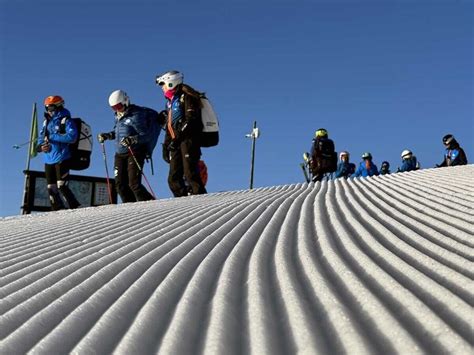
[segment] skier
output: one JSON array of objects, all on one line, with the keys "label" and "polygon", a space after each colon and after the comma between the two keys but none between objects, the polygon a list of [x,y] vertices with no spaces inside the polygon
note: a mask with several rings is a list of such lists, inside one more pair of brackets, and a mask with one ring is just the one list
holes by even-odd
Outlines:
[{"label": "skier", "polygon": [[372,161],[372,156],[370,152],[364,152],[362,156],[363,161],[360,163],[358,168],[355,174],[356,177],[360,177],[360,176],[364,177],[378,175],[378,171],[377,167]]},{"label": "skier", "polygon": [[446,148],[444,159],[441,163],[436,165],[436,167],[443,167],[461,165],[465,165],[468,163],[466,154],[452,134],[448,134],[443,137],[442,141]]},{"label": "skier", "polygon": [[336,171],[337,167],[337,156],[335,149],[334,142],[328,138],[328,133],[326,129],[320,127],[315,133],[315,138],[313,138],[313,142],[311,150],[311,154],[310,167],[313,178],[312,177],[312,182],[321,181],[326,173],[331,173]]},{"label": "skier", "polygon": [[402,166],[396,170],[398,171],[396,172],[406,172],[419,169],[420,167],[419,163],[416,158],[410,150],[403,150],[401,154],[402,162]]},{"label": "skier", "polygon": [[349,152],[345,151],[342,151],[339,155],[340,162],[339,163],[335,174],[335,178],[338,178],[343,177],[347,179],[348,178],[355,172],[355,164],[349,162],[350,156]]},{"label": "skier", "polygon": [[69,177],[69,160],[71,157],[71,153],[69,145],[75,142],[78,136],[78,131],[76,126],[71,118],[71,114],[64,106],[64,101],[62,96],[48,96],[44,101],[45,109],[43,125],[38,139],[37,152],[44,152],[45,173],[47,184],[47,188],[51,204],[52,210],[58,210],[65,208],[61,195],[67,203],[67,208],[74,209],[80,206],[80,204],[73,193],[69,188],[67,184]]},{"label": "skier", "polygon": [[141,107],[130,103],[130,97],[122,90],[115,90],[109,97],[109,104],[114,112],[115,124],[113,131],[98,134],[98,140],[100,144],[107,140],[115,140],[116,151],[114,159],[114,165],[115,187],[123,203],[140,201],[153,200],[154,198],[146,188],[141,183],[142,172],[145,159],[149,153],[148,149],[148,145],[150,138],[150,124],[147,118],[148,112],[153,110],[145,107]]},{"label": "skier", "polygon": [[388,161],[383,161],[381,165],[380,171],[380,175],[390,174],[390,165]]},{"label": "skier", "polygon": [[167,111],[166,135],[163,145],[163,159],[170,164],[168,179],[169,187],[175,197],[188,196],[188,190],[184,180],[184,176],[190,187],[191,194],[195,195],[208,193],[207,192],[199,174],[198,164],[201,154],[199,135],[202,130],[201,111],[201,104],[199,98],[199,94],[193,89],[183,83],[184,74],[173,70],[165,73],[156,77],[156,84],[162,88],[165,97],[167,101],[166,105]]}]

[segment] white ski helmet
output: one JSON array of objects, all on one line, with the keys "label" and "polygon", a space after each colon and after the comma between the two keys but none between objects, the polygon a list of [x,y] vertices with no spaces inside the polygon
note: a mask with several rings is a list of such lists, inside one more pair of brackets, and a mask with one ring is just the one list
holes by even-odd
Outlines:
[{"label": "white ski helmet", "polygon": [[130,101],[129,97],[125,91],[121,90],[117,90],[113,92],[112,92],[109,97],[109,104],[115,112],[116,111],[125,111],[129,105]]},{"label": "white ski helmet", "polygon": [[169,71],[163,74],[156,77],[156,84],[160,86],[166,85],[165,86],[169,89],[173,89],[177,86],[183,83],[184,75],[178,71],[172,70],[174,71]]},{"label": "white ski helmet", "polygon": [[412,154],[412,152],[411,151],[406,149],[407,150],[403,150],[401,154],[401,158],[404,160],[410,158]]},{"label": "white ski helmet", "polygon": [[347,156],[348,160],[350,156],[349,152],[345,151],[341,151],[339,157],[339,158],[341,161],[343,156]]}]

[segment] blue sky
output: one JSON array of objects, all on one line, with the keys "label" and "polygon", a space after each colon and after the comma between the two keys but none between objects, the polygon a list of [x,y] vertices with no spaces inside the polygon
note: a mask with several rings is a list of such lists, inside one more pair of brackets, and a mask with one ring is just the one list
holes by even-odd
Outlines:
[{"label": "blue sky", "polygon": [[[0,216],[19,214],[23,190],[23,171],[26,163],[26,149],[14,150],[12,145],[28,141],[32,106],[35,101],[41,110],[44,97],[55,93],[63,96],[72,115],[81,117],[91,124],[95,133],[112,130],[114,117],[107,103],[108,95],[117,88],[127,91],[133,103],[159,109],[165,105],[162,91],[154,85],[155,75],[171,69],[182,71],[188,84],[208,94],[220,118],[221,141],[218,147],[202,150],[209,170],[208,192],[246,189],[249,185],[251,143],[246,137],[256,119],[263,135],[257,142],[254,186],[259,187],[302,182],[303,176],[299,165],[303,151],[308,151],[316,128],[325,127],[335,142],[337,151],[350,150],[352,162],[359,163],[362,152],[370,150],[377,165],[387,159],[394,169],[399,164],[402,149],[412,149],[424,168],[432,167],[443,159],[441,137],[448,132],[454,134],[472,162],[474,158],[473,96],[473,42],[474,6],[471,1],[245,1],[225,2],[103,1],[10,1],[0,0],[0,33],[1,195]],[[171,197],[167,184],[168,167],[161,159],[161,151],[157,148],[154,155],[155,175],[151,176],[149,166],[144,170],[159,198]],[[91,167],[79,175],[106,176],[100,145],[95,143]],[[42,156],[31,160],[31,169],[43,170]],[[113,158],[113,145],[108,143],[109,172]]]}]

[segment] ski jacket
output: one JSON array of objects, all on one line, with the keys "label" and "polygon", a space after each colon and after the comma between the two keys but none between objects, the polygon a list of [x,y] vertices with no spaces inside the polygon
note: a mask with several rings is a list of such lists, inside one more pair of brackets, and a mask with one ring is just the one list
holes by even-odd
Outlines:
[{"label": "ski jacket", "polygon": [[408,159],[404,159],[401,166],[398,171],[401,172],[406,172],[414,170],[416,170],[419,168],[417,162],[417,160],[415,156],[412,156],[412,157]]},{"label": "ski jacket", "polygon": [[171,100],[167,98],[166,107],[167,115],[165,145],[166,147],[173,141],[181,141],[185,139],[189,139],[193,140],[199,139],[199,135],[202,130],[201,111],[201,106],[198,92],[185,84],[181,84],[178,88]]},{"label": "ski jacket", "polygon": [[356,177],[365,177],[370,176],[379,175],[378,170],[376,165],[371,161],[370,162],[369,168],[367,169],[365,161],[362,161],[359,166],[355,174]]},{"label": "ski jacket", "polygon": [[147,117],[148,108],[138,106],[131,104],[128,108],[124,116],[119,117],[115,114],[115,122],[114,131],[110,132],[115,138],[116,154],[129,154],[128,148],[120,144],[121,140],[126,137],[133,136],[137,136],[137,143],[132,145],[131,147],[133,151],[141,151],[145,152],[147,149],[147,144],[150,139],[150,129]]},{"label": "ski jacket", "polygon": [[443,162],[437,166],[441,167],[452,166],[461,165],[465,165],[468,163],[466,154],[465,153],[463,149],[458,145],[457,144],[454,148],[450,148],[446,149]]},{"label": "ski jacket", "polygon": [[78,131],[76,126],[71,117],[70,112],[64,108],[59,111],[55,112],[51,118],[46,116],[38,139],[38,147],[49,141],[50,146],[50,151],[43,154],[45,164],[56,164],[71,158],[71,153],[69,145],[75,142],[78,137]]},{"label": "ski jacket", "polygon": [[340,162],[337,167],[336,173],[335,174],[335,178],[341,178],[339,177],[349,178],[355,171],[355,164],[347,162]]},{"label": "ski jacket", "polygon": [[382,167],[379,172],[380,175],[383,175],[390,174],[390,170],[389,168],[385,168],[385,169]]}]

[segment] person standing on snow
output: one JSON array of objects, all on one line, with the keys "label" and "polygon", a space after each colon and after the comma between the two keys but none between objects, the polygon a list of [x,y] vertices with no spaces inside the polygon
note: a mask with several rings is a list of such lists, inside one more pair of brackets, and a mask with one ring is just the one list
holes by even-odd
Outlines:
[{"label": "person standing on snow", "polygon": [[98,140],[100,144],[107,140],[115,140],[116,153],[114,159],[114,165],[115,187],[123,203],[152,200],[155,199],[146,188],[141,184],[142,172],[145,160],[149,153],[147,144],[150,138],[150,129],[147,117],[147,111],[151,109],[131,104],[129,97],[123,90],[117,90],[112,92],[109,98],[109,104],[114,112],[115,120],[115,125],[113,131],[98,134]]},{"label": "person standing on snow", "polygon": [[78,131],[76,126],[72,120],[70,112],[64,107],[64,99],[60,96],[48,96],[44,101],[45,109],[43,125],[38,140],[37,151],[44,153],[45,171],[48,192],[51,203],[52,210],[59,210],[65,208],[62,198],[66,201],[68,209],[75,209],[81,205],[67,185],[69,177],[69,160],[71,157],[71,153],[69,145],[75,142],[78,137]]},{"label": "person standing on snow", "polygon": [[[168,179],[168,183],[171,191],[175,197],[187,196],[190,190],[192,195],[203,194],[207,193],[199,173],[198,165],[201,155],[200,142],[199,137],[202,130],[200,94],[189,86],[183,83],[183,74],[177,71],[169,71],[156,77],[156,84],[162,88],[165,97],[167,101],[166,105],[167,113],[166,134],[163,146],[163,159],[170,164]],[[189,185],[189,190],[185,185],[184,177]]]},{"label": "person standing on snow", "polygon": [[380,175],[390,174],[390,165],[388,161],[383,161],[381,165],[380,172],[379,170]]},{"label": "person standing on snow", "polygon": [[405,150],[401,152],[402,163],[402,167],[398,168],[397,172],[406,172],[419,169],[420,167],[419,163],[418,163],[417,159],[410,150]]},{"label": "person standing on snow", "polygon": [[315,133],[311,150],[311,156],[310,167],[313,178],[312,177],[312,182],[321,181],[326,173],[332,173],[336,171],[337,167],[337,156],[335,149],[334,142],[328,138],[328,133],[326,129],[320,127]]},{"label": "person standing on snow", "polygon": [[350,156],[349,152],[345,151],[342,151],[339,156],[340,160],[335,174],[335,178],[338,178],[343,177],[347,179],[348,178],[355,172],[355,164],[349,162]]},{"label": "person standing on snow", "polygon": [[461,165],[465,165],[468,163],[466,154],[452,134],[447,134],[442,139],[443,143],[446,148],[444,159],[441,163],[436,165],[436,167],[443,167]]},{"label": "person standing on snow", "polygon": [[355,174],[356,177],[364,177],[380,175],[379,174],[377,167],[372,161],[372,156],[370,152],[364,152],[362,156],[363,161],[360,164]]}]

